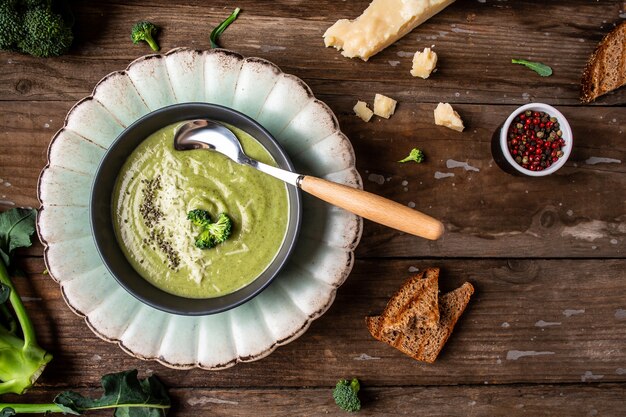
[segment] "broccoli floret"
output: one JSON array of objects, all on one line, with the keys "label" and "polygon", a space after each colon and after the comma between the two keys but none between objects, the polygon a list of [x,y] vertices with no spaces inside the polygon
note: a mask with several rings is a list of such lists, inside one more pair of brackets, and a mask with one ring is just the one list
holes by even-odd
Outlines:
[{"label": "broccoli floret", "polygon": [[207,227],[205,226],[212,221],[209,214],[207,211],[199,209],[195,209],[190,211],[187,215],[187,219],[192,221],[195,226],[202,227]]},{"label": "broccoli floret", "polygon": [[43,57],[58,56],[66,53],[69,49],[73,40],[73,34],[70,26],[68,26],[61,15],[53,12],[50,8],[41,8],[27,9],[24,14],[24,31],[23,38],[18,42],[18,46],[21,51],[38,57]]},{"label": "broccoli floret", "polygon": [[357,378],[354,378],[350,381],[343,379],[338,381],[333,392],[333,397],[337,405],[342,409],[349,412],[354,412],[359,411],[361,407],[361,403],[358,397],[358,392],[360,388],[360,384]]},{"label": "broccoli floret", "polygon": [[17,0],[0,0],[0,49],[5,50],[15,49],[19,40],[23,37],[22,30],[22,18],[17,6]]},{"label": "broccoli floret", "polygon": [[[73,40],[71,27],[73,23],[73,17],[69,8],[65,3],[55,2],[54,6],[59,6],[55,9],[51,0],[0,0],[0,49],[14,50],[40,57],[58,56],[68,51]],[[55,10],[59,8],[59,13]],[[69,19],[65,19],[66,14]]]},{"label": "broccoli floret", "polygon": [[224,213],[220,213],[215,223],[209,224],[207,229],[212,236],[213,234],[216,244],[222,243],[230,236],[232,228],[232,222],[230,218]]},{"label": "broccoli floret", "polygon": [[196,209],[188,212],[187,217],[193,224],[201,229],[200,233],[196,236],[195,246],[201,249],[208,249],[212,248],[218,244],[223,243],[231,235],[232,229],[232,220],[224,213],[219,213],[217,220],[212,224],[209,213],[204,210]]},{"label": "broccoli floret", "polygon": [[50,8],[52,5],[51,0],[18,0],[25,8],[30,9],[42,7],[46,8]]},{"label": "broccoli floret", "polygon": [[148,43],[153,51],[158,51],[160,48],[155,39],[158,32],[158,27],[154,24],[148,21],[140,21],[135,24],[132,29],[131,34],[131,38],[134,44],[144,41]]},{"label": "broccoli floret", "polygon": [[413,148],[410,153],[407,157],[403,159],[398,161],[399,162],[403,163],[411,161],[415,161],[416,163],[420,163],[424,160],[424,155],[422,151],[416,148]]}]

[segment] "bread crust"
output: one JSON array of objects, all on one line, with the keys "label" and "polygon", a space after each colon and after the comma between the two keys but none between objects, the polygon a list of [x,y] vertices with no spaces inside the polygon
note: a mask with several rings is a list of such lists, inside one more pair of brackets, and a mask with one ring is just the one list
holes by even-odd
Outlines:
[{"label": "bread crust", "polygon": [[597,98],[626,84],[626,21],[624,21],[603,38],[590,57],[584,70],[581,82],[581,94],[580,98],[583,103],[589,103],[593,101]]},{"label": "bread crust", "polygon": [[[391,328],[399,330],[407,325],[411,314],[419,311],[419,315],[413,315],[413,318],[418,321],[423,321],[429,326],[435,326],[439,320],[439,313],[437,305],[438,282],[439,268],[427,268],[419,273],[410,277],[404,282],[400,288],[390,299],[381,315],[382,325],[385,328]],[[423,306],[424,300],[429,301],[431,306]]]},{"label": "bread crust", "polygon": [[474,288],[471,283],[467,282],[460,287],[440,297],[438,309],[440,318],[435,326],[429,326],[423,321],[414,322],[412,326],[399,330],[392,327],[384,326],[383,316],[373,316],[365,318],[366,325],[371,335],[377,340],[384,342],[416,360],[433,364],[450,336],[456,324],[466,308],[474,292]]}]

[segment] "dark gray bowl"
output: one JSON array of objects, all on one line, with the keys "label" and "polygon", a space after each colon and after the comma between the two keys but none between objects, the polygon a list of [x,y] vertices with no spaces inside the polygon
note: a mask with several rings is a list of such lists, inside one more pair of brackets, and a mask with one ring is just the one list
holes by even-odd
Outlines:
[{"label": "dark gray bowl", "polygon": [[92,185],[90,203],[90,222],[97,249],[104,264],[119,284],[140,301],[158,309],[171,313],[183,315],[204,315],[218,313],[235,307],[249,300],[266,288],[284,265],[294,247],[300,227],[301,215],[301,198],[299,190],[294,187],[288,187],[289,211],[288,229],[282,245],[275,259],[263,273],[251,283],[238,291],[219,297],[198,299],[182,297],[168,293],[154,286],[139,275],[127,260],[120,247],[114,231],[112,216],[112,196],[118,173],[128,157],[139,144],[151,134],[164,127],[177,122],[194,119],[208,119],[233,125],[245,131],[255,138],[270,152],[281,168],[293,170],[293,166],[287,155],[273,137],[259,124],[244,114],[229,108],[217,105],[202,103],[183,103],[162,108],[146,115],[124,130],[108,149],[100,163]]}]

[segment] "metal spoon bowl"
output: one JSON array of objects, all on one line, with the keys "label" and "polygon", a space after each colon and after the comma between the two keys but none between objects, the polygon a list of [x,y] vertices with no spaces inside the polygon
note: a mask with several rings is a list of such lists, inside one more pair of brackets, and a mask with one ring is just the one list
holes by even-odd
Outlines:
[{"label": "metal spoon bowl", "polygon": [[250,166],[296,187],[327,202],[370,220],[407,233],[433,240],[437,239],[442,235],[444,228],[441,222],[421,212],[371,193],[322,179],[288,171],[265,164],[250,158],[245,154],[237,137],[228,127],[214,121],[198,119],[187,122],[178,127],[174,137],[174,146],[176,150],[207,149],[221,153],[237,163]]}]

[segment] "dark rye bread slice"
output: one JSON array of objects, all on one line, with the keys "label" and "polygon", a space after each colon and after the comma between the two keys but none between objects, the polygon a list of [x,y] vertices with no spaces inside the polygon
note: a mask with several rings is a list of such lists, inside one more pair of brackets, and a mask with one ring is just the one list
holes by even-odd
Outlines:
[{"label": "dark rye bread slice", "polygon": [[626,84],[626,21],[624,21],[603,38],[591,56],[583,73],[581,84],[581,101],[585,103],[589,103],[593,101],[598,97],[618,88]]},{"label": "dark rye bread slice", "polygon": [[416,360],[430,363],[434,362],[451,334],[458,320],[468,304],[475,288],[467,281],[459,288],[440,297],[439,303],[440,315],[440,322],[434,327],[429,327],[422,325],[418,322],[416,326],[401,331],[384,329],[380,316],[366,317],[366,324],[373,337],[390,345]]},{"label": "dark rye bread slice", "polygon": [[382,324],[384,328],[402,329],[408,325],[410,320],[420,321],[424,321],[427,326],[434,326],[439,320],[438,297],[438,284],[439,268],[428,268],[420,273],[408,278],[402,285],[398,291],[392,296],[382,314],[381,313]]}]

